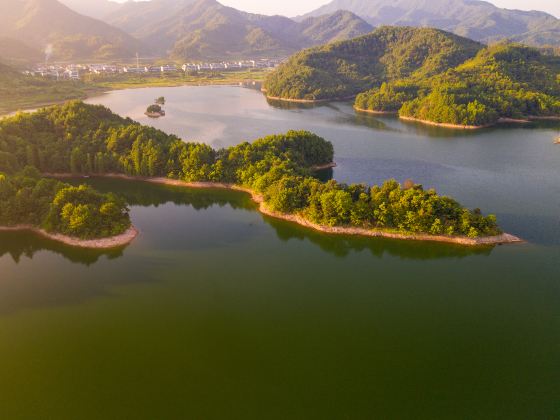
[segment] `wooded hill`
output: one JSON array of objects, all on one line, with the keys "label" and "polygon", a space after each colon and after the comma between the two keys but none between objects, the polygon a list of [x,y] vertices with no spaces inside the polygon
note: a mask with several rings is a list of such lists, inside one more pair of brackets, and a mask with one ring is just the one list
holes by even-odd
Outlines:
[{"label": "wooded hill", "polygon": [[487,47],[475,42],[440,30],[425,28],[383,27],[370,34],[350,40],[305,50],[293,56],[268,77],[265,84],[268,96],[291,100],[330,100],[356,96],[356,109],[379,112],[397,112],[402,116],[436,123],[469,126],[491,125],[504,118],[515,119],[560,116],[560,58],[552,54],[545,54],[538,49],[517,44],[499,44]]},{"label": "wooded hill", "polygon": [[444,31],[428,28],[396,27],[382,27],[367,35],[302,51],[293,56],[276,70],[265,82],[268,96],[287,99],[314,100],[341,98],[352,96],[385,82],[407,77],[420,78],[429,77],[455,66],[476,55],[483,45],[476,42]]},{"label": "wooded hill", "polygon": [[398,112],[402,116],[439,123],[475,126],[494,124],[501,118],[520,119],[530,117],[539,117],[560,116],[560,57],[543,55],[536,49],[520,45],[495,45],[480,51],[476,57],[454,68],[432,77],[403,79],[384,84],[357,97],[355,106],[361,109]]},{"label": "wooded hill", "polygon": [[129,2],[120,9],[106,16],[106,22],[123,29],[163,55],[168,53],[173,58],[185,60],[268,57],[282,57],[304,48],[343,39],[347,39],[370,32],[374,28],[362,19],[349,12],[336,11],[329,15],[310,18],[300,23],[283,16],[267,16],[243,12],[223,5],[214,0],[153,0],[149,2]]}]

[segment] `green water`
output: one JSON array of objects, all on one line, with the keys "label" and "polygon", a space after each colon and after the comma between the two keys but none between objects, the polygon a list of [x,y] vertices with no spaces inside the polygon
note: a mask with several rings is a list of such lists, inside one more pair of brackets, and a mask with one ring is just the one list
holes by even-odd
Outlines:
[{"label": "green water", "polygon": [[[339,166],[332,175],[343,181],[372,182],[390,175],[400,180],[410,177],[460,198],[464,203],[497,213],[506,230],[529,239],[525,245],[472,249],[446,245],[328,236],[260,215],[246,194],[223,191],[191,190],[112,180],[88,179],[98,190],[120,192],[131,203],[133,221],[142,234],[130,247],[109,253],[75,250],[23,233],[0,234],[0,418],[106,419],[309,418],[556,418],[560,416],[560,148],[551,144],[558,127],[511,128],[459,134],[403,124],[395,120],[356,117],[346,104],[307,109],[283,109],[268,105],[258,93],[238,88],[176,88],[116,92],[98,99],[123,115],[134,115],[132,104],[164,95],[168,102],[166,118],[152,123],[184,136],[223,146],[249,137],[248,133],[283,131],[291,127],[313,129],[334,142]],[[207,136],[197,129],[208,125]]]}]

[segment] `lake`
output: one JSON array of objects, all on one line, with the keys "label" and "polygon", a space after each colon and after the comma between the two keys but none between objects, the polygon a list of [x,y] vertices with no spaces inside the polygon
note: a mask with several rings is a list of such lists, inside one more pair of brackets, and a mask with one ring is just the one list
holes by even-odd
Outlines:
[{"label": "lake", "polygon": [[[109,252],[72,249],[26,233],[0,233],[0,418],[141,419],[208,418],[557,418],[560,414],[560,148],[553,143],[560,125],[509,126],[475,132],[459,132],[355,114],[349,104],[339,103],[316,107],[269,104],[259,91],[237,87],[183,87],[116,91],[87,101],[109,106],[113,111],[185,138],[223,147],[290,129],[310,129],[334,143],[337,166],[332,175],[338,181],[377,183],[392,177],[402,182],[408,178],[498,216],[502,228],[529,241],[522,245],[470,249],[451,245],[330,236],[261,215],[246,194],[227,191],[192,190],[116,180],[88,179],[98,190],[118,192],[130,202],[133,222],[142,233],[130,247]],[[142,114],[158,95],[167,97],[166,117],[153,121]]]}]

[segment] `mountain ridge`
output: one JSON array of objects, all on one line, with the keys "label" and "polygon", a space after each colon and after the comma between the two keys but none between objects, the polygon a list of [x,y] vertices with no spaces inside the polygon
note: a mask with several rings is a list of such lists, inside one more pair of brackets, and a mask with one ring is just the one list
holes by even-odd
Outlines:
[{"label": "mountain ridge", "polygon": [[240,58],[288,55],[303,48],[342,39],[346,39],[369,32],[374,28],[366,22],[350,12],[338,12],[326,16],[314,17],[301,22],[296,22],[284,16],[269,16],[249,13],[225,6],[215,0],[182,0],[176,3],[169,0],[154,0],[141,4],[129,3],[107,18],[107,22],[121,28],[154,48],[165,49],[172,58],[180,59],[227,58]]},{"label": "mountain ridge", "polygon": [[131,56],[137,51],[143,48],[140,42],[124,32],[101,21],[79,14],[56,0],[14,0],[10,2],[0,2],[0,38],[9,38],[19,40],[31,49],[42,51],[49,45],[53,53],[53,57],[59,60],[87,58],[113,58]]},{"label": "mountain ridge", "polygon": [[507,39],[511,39],[537,46],[560,43],[560,19],[542,11],[526,11],[503,9],[484,1],[468,0],[379,0],[375,2],[363,0],[335,0],[296,19],[301,21],[306,18],[340,10],[349,10],[375,26],[386,25],[433,27],[449,31],[468,38],[487,43]]}]

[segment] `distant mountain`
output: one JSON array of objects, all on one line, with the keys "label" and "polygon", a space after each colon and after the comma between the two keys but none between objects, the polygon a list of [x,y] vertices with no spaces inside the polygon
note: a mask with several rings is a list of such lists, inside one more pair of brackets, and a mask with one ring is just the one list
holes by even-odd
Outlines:
[{"label": "distant mountain", "polygon": [[437,74],[455,66],[476,55],[483,45],[474,41],[440,30],[428,28],[400,27],[382,27],[367,35],[302,51],[296,54],[278,68],[266,81],[265,86],[270,97],[300,100],[323,100],[345,98],[390,81],[405,78],[424,78]]},{"label": "distant mountain", "polygon": [[0,38],[8,38],[20,40],[29,48],[36,50],[52,53],[53,59],[114,58],[132,57],[137,50],[142,49],[141,43],[126,33],[101,21],[81,15],[65,6],[56,0],[13,0],[0,2]]},{"label": "distant mountain", "polygon": [[83,15],[102,20],[107,16],[124,6],[123,4],[108,0],[60,0],[60,2],[75,11]]},{"label": "distant mountain", "polygon": [[337,12],[329,16],[314,17],[299,23],[283,16],[268,16],[246,13],[223,5],[214,0],[153,0],[148,2],[128,2],[117,10],[105,17],[106,22],[125,31],[159,51],[161,55],[169,54],[172,58],[197,60],[210,59],[284,56],[306,47],[341,39],[345,39],[372,31],[372,27],[362,19],[349,12]]},{"label": "distant mountain", "polygon": [[300,18],[314,17],[335,12],[339,10],[347,10],[356,14],[375,26],[384,25],[395,25],[426,26],[440,28],[473,39],[484,42],[489,42],[506,39],[510,39],[538,46],[543,45],[558,45],[560,41],[560,20],[544,12],[501,9],[485,1],[469,0],[336,0]]},{"label": "distant mountain", "polygon": [[333,13],[314,17],[310,17],[302,21],[300,25],[303,35],[317,45],[338,41],[346,40],[369,33],[373,30],[373,26],[369,24],[364,20],[352,13],[347,11],[336,11]]}]

